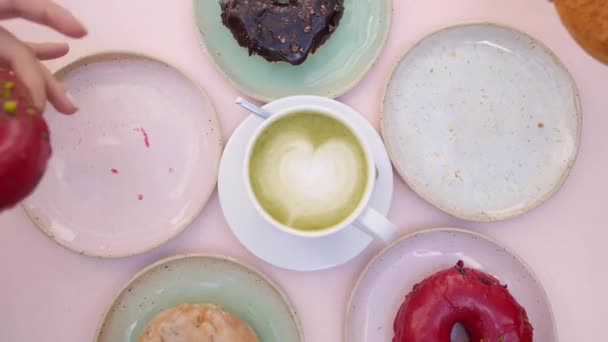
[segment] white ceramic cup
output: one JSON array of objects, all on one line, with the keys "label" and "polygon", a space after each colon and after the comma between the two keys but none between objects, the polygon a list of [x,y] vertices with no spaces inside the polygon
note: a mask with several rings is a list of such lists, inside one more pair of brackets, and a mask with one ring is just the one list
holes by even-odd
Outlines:
[{"label": "white ceramic cup", "polygon": [[[317,238],[334,234],[344,229],[361,229],[373,237],[387,243],[391,242],[397,235],[397,227],[383,215],[368,206],[375,184],[377,172],[371,149],[360,133],[350,124],[348,115],[321,105],[312,105],[306,102],[305,98],[301,100],[294,97],[294,101],[289,101],[290,105],[277,111],[260,126],[251,137],[248,144],[245,157],[245,165],[243,175],[249,198],[260,215],[274,227],[292,235],[309,238]],[[368,179],[364,193],[357,207],[349,216],[339,223],[331,227],[316,231],[303,231],[285,225],[279,222],[266,212],[258,201],[251,184],[249,167],[252,152],[258,138],[270,124],[285,117],[302,112],[310,112],[323,114],[340,122],[350,129],[363,149],[367,163]],[[335,101],[327,98],[320,98],[321,101],[330,103]]]}]

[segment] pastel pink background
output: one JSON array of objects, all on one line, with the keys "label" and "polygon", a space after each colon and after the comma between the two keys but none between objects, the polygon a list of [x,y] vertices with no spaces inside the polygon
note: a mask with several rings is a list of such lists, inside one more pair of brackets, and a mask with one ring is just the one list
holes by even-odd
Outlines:
[{"label": "pastel pink background", "polygon": [[[524,258],[539,276],[548,293],[554,309],[561,342],[605,340],[604,325],[608,312],[608,247],[608,231],[605,225],[608,187],[608,67],[595,62],[580,50],[561,25],[551,4],[544,0],[433,0],[417,1],[395,0],[394,25],[388,44],[378,63],[360,85],[340,99],[360,111],[377,127],[379,103],[385,79],[399,56],[426,34],[448,25],[474,20],[494,21],[517,27],[539,38],[552,48],[570,69],[579,85],[584,111],[584,130],[579,159],[562,191],[542,207],[523,217],[498,224],[473,224],[457,220],[437,210],[419,198],[398,179],[390,217],[405,233],[428,227],[455,226],[472,229],[497,239]],[[277,281],[287,292],[297,309],[308,341],[331,342],[342,340],[346,305],[354,282],[368,261],[382,246],[375,245],[349,264],[323,272],[299,273],[274,268],[258,260],[240,245],[227,227],[215,196],[193,225],[173,241],[145,255],[119,260],[102,260],[79,256],[61,248],[37,230],[20,208],[0,215],[0,341],[13,342],[51,341],[62,342],[90,341],[101,315],[114,295],[134,273],[156,260],[184,252],[207,252],[222,253],[251,263]],[[62,4],[74,11],[89,26],[90,34],[84,41],[72,42],[72,51],[68,57],[48,64],[55,69],[82,55],[109,49],[127,49],[160,57],[187,71],[207,89],[217,106],[226,140],[243,118],[243,113],[232,103],[238,94],[216,70],[199,46],[199,38],[193,22],[191,1],[131,0],[61,0]],[[17,36],[34,41],[61,40],[60,36],[40,27],[16,21],[7,25]]]}]

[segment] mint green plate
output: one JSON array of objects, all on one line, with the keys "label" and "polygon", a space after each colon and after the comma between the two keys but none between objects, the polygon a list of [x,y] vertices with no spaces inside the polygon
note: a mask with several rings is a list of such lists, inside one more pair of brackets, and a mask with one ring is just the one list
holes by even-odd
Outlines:
[{"label": "mint green plate", "polygon": [[260,342],[301,342],[303,338],[295,312],[280,289],[267,278],[251,268],[226,257],[206,255],[185,255],[162,260],[148,267],[136,275],[119,294],[102,320],[96,335],[96,342],[137,342],[138,337],[157,314],[166,309],[185,303],[210,303],[217,304],[246,322],[255,330]]},{"label": "mint green plate", "polygon": [[229,30],[221,22],[220,0],[194,0],[195,20],[202,36],[202,40],[208,54],[223,73],[239,90],[254,98],[263,101],[268,101],[292,95],[316,95],[334,98],[343,94],[356,85],[365,75],[373,65],[382,51],[390,30],[392,13],[392,0],[345,0],[345,13],[336,31],[324,45],[300,66],[295,66],[285,63],[271,63],[258,56],[249,56],[247,49],[239,46]]}]

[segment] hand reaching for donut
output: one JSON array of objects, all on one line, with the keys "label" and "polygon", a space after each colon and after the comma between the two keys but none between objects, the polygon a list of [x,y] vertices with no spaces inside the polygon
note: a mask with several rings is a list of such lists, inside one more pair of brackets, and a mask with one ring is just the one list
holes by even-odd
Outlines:
[{"label": "hand reaching for donut", "polygon": [[[60,112],[70,115],[78,110],[63,86],[40,61],[62,57],[70,50],[66,43],[45,43],[41,44],[27,43],[21,41],[4,28],[0,27],[0,66],[14,71],[17,76],[29,91],[34,106],[40,110],[44,110],[47,100]],[[71,38],[82,38],[87,34],[87,30],[69,11],[52,1],[48,0],[0,0],[0,19],[21,18],[50,27]]]},{"label": "hand reaching for donut", "polygon": [[[63,86],[39,60],[59,58],[69,51],[67,44],[58,43],[35,44],[22,42],[5,29],[0,26],[0,211],[15,206],[35,189],[45,171],[47,163],[51,155],[50,134],[48,127],[42,116],[47,99],[60,112],[68,114],[74,113],[77,108]],[[0,19],[4,19],[20,17],[52,28],[70,37],[79,38],[86,35],[86,28],[64,8],[49,0],[0,0]]]}]

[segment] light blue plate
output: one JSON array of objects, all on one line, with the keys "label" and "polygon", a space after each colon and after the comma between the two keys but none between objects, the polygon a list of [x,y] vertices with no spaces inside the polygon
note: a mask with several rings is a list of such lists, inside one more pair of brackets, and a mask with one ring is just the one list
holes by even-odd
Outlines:
[{"label": "light blue plate", "polygon": [[268,279],[254,270],[234,260],[219,256],[199,255],[188,255],[166,259],[150,266],[135,276],[117,297],[102,320],[96,336],[96,342],[136,342],[139,336],[158,313],[166,309],[185,303],[201,304],[206,303],[216,304],[248,323],[255,330],[260,342],[301,342],[303,338],[296,314],[281,291]]},{"label": "light blue plate", "polygon": [[195,20],[200,31],[205,48],[218,67],[239,90],[252,97],[262,101],[268,101],[292,95],[316,95],[334,98],[343,94],[356,85],[365,75],[373,65],[382,51],[390,30],[392,11],[392,0],[345,0],[345,13],[336,31],[323,46],[300,66],[293,66],[287,63],[271,63],[258,56],[249,56],[247,49],[239,46],[229,30],[221,22],[220,0],[194,0]]}]

